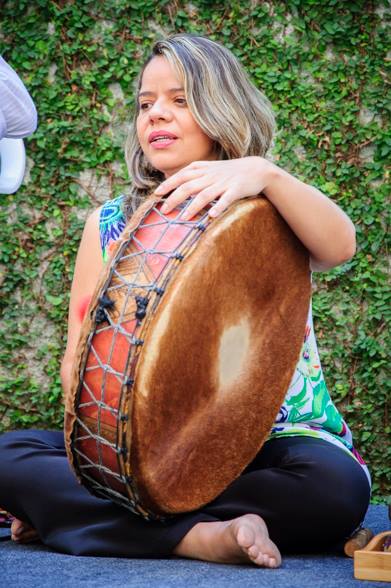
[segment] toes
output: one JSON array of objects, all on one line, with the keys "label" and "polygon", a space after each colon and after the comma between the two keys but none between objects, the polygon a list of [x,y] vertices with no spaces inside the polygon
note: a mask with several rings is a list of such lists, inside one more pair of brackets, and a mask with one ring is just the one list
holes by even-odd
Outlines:
[{"label": "toes", "polygon": [[258,555],[253,561],[256,565],[264,567],[267,565],[267,559],[268,559],[267,555],[261,552],[259,552]]},{"label": "toes", "polygon": [[255,515],[246,515],[246,517],[242,517],[233,521],[234,525],[231,527],[233,531],[236,543],[246,555],[249,560],[256,565],[271,568],[275,568],[279,566],[281,562],[278,549],[274,543],[270,539],[268,535],[267,528],[263,520]]},{"label": "toes", "polygon": [[247,549],[247,552],[249,556],[253,559],[255,559],[257,558],[259,554],[259,550],[257,546],[255,545],[253,545]]},{"label": "toes", "polygon": [[11,535],[13,540],[17,540],[21,538],[26,532],[26,529],[23,524],[19,523],[21,524],[12,524],[11,529]]},{"label": "toes", "polygon": [[272,567],[272,562],[273,558],[268,555],[264,555],[264,566],[269,568]]},{"label": "toes", "polygon": [[260,552],[257,557],[253,560],[256,565],[264,567],[271,568],[276,567],[276,565],[275,558],[271,557],[268,555],[264,553]]},{"label": "toes", "polygon": [[268,563],[269,557],[264,553],[255,545],[248,549],[248,554],[253,563],[259,566],[263,566],[264,567],[268,566]]},{"label": "toes", "polygon": [[265,566],[269,568],[276,568],[280,565],[279,564],[276,557],[270,556],[266,556],[265,559],[264,566]]},{"label": "toes", "polygon": [[38,539],[38,537],[37,533],[33,530],[30,530],[18,535],[11,535],[11,539],[16,542],[19,543],[28,543],[34,541]]},{"label": "toes", "polygon": [[239,545],[243,548],[247,549],[253,546],[255,537],[254,536],[254,531],[246,525],[242,525],[239,529],[237,533],[237,541]]},{"label": "toes", "polygon": [[37,538],[37,534],[35,530],[29,525],[17,519],[14,519],[11,526],[11,539],[16,542],[22,543],[31,541]]},{"label": "toes", "polygon": [[249,555],[253,562],[255,564],[259,566],[270,568],[274,568],[278,567],[278,564],[276,558],[260,551],[258,549],[250,553],[250,550],[248,551]]},{"label": "toes", "polygon": [[16,534],[23,532],[24,528],[23,522],[17,519],[14,519],[11,524],[11,531]]}]

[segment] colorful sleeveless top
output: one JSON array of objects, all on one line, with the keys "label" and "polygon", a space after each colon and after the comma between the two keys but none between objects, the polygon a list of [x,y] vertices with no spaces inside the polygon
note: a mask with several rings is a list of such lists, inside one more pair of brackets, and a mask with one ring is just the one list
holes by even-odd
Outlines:
[{"label": "colorful sleeveless top", "polygon": [[[357,451],[353,447],[351,431],[332,401],[325,382],[319,357],[313,325],[312,308],[310,304],[302,349],[301,349],[299,360],[285,398],[274,423],[269,439],[291,436],[304,435],[324,440],[338,446],[344,450],[362,466],[370,482],[370,475],[365,463]],[[108,260],[111,250],[124,228],[126,223],[122,207],[124,198],[122,195],[103,204],[100,216],[100,238],[104,262]]]}]

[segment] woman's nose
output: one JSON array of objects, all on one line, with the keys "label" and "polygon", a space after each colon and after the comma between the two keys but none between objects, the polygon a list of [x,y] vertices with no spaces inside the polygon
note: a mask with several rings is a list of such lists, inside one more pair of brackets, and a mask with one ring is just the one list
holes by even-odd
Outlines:
[{"label": "woman's nose", "polygon": [[149,111],[149,116],[151,121],[156,120],[160,120],[158,119],[169,120],[171,116],[171,114],[170,109],[164,103],[157,100],[150,108]]}]

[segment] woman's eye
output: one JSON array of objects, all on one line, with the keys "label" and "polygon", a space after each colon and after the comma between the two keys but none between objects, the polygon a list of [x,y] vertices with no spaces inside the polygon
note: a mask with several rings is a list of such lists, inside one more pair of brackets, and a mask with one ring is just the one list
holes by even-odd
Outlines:
[{"label": "woman's eye", "polygon": [[182,97],[179,97],[175,99],[175,102],[180,105],[185,105],[187,104],[186,99]]},{"label": "woman's eye", "polygon": [[147,110],[150,106],[152,104],[148,103],[141,103],[139,106],[140,110]]}]

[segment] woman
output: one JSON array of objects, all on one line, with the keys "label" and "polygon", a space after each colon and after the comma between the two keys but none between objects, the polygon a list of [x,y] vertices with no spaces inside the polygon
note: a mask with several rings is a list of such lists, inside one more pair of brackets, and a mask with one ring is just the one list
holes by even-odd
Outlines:
[{"label": "woman", "polygon": [[[310,312],[301,358],[270,437],[254,460],[234,482],[215,500],[198,511],[182,515],[169,523],[147,522],[104,500],[92,496],[76,482],[67,464],[62,436],[59,432],[38,431],[9,433],[0,438],[0,502],[17,518],[12,528],[14,540],[31,538],[35,530],[46,545],[63,552],[74,554],[137,557],[159,557],[173,555],[227,563],[251,562],[257,565],[273,568],[281,564],[280,551],[321,549],[348,537],[362,521],[368,506],[370,491],[366,467],[352,447],[350,431],[329,397],[319,363]],[[316,189],[296,179],[266,159],[265,155],[273,137],[274,121],[269,102],[251,83],[232,54],[216,43],[201,37],[178,35],[155,45],[140,75],[135,124],[127,145],[127,158],[133,182],[131,199],[118,198],[94,212],[87,221],[78,253],[70,300],[68,342],[61,369],[64,393],[68,393],[72,366],[86,300],[90,297],[113,242],[118,238],[134,206],[151,191],[166,197],[165,213],[190,196],[194,198],[188,212],[188,219],[210,201],[218,200],[209,213],[216,217],[236,199],[263,193],[277,209],[309,251],[312,271],[327,270],[349,259],[355,251],[355,232],[351,221],[338,207]],[[307,385],[305,402],[297,405],[297,386]],[[46,487],[41,492],[40,481],[44,475]]]}]

